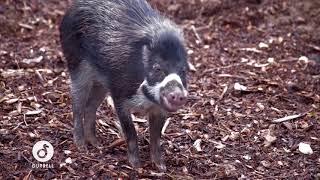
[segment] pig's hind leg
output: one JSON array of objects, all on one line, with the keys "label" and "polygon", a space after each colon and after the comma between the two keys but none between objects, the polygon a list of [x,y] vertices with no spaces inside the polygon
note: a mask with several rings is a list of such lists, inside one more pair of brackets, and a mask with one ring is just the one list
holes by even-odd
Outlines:
[{"label": "pig's hind leg", "polygon": [[85,109],[84,122],[84,132],[85,140],[92,145],[98,148],[100,146],[96,136],[96,112],[98,108],[103,101],[106,95],[107,90],[101,85],[98,83],[94,83],[89,94]]},{"label": "pig's hind leg", "polygon": [[78,67],[70,71],[71,79],[71,88],[72,104],[73,118],[74,128],[73,135],[74,141],[80,151],[86,151],[87,149],[84,133],[84,124],[85,110],[88,99],[89,93],[90,92],[93,85],[91,69],[89,65],[85,63],[81,63]]}]

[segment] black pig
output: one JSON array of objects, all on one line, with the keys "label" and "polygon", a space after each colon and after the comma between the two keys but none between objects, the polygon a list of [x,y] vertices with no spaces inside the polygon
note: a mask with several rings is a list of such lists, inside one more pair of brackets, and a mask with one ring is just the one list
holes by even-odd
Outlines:
[{"label": "black pig", "polygon": [[74,124],[74,140],[79,149],[86,149],[87,142],[98,147],[95,123],[97,109],[105,97],[107,93],[111,94],[119,120],[127,142],[129,163],[134,167],[139,167],[140,163],[138,154],[137,135],[131,117],[131,113],[139,112],[148,115],[150,127],[150,135],[151,157],[156,166],[162,170],[167,169],[161,157],[160,146],[160,134],[168,111],[175,111],[183,106],[187,100],[186,81],[187,60],[182,32],[174,23],[162,16],[144,0],[75,0],[63,18],[60,28],[60,36],[64,55],[66,59],[71,78],[72,107]]}]

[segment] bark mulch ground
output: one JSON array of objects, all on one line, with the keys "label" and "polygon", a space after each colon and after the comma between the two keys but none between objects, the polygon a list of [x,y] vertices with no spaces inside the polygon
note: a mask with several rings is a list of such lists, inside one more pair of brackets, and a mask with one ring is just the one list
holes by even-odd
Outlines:
[{"label": "bark mulch ground", "polygon": [[[0,5],[0,167],[0,179],[8,179],[59,178],[63,179],[87,177],[95,179],[120,177],[124,179],[132,177],[152,179],[212,179],[216,178],[269,179],[320,179],[320,15],[320,2],[313,0],[188,0],[171,0],[161,1],[151,0],[153,5],[184,28],[190,62],[193,70],[189,74],[189,85],[190,99],[184,109],[172,114],[162,140],[162,145],[168,172],[161,174],[149,162],[148,134],[147,121],[138,118],[135,123],[139,133],[140,151],[144,165],[142,169],[135,171],[128,166],[125,143],[121,143],[119,124],[111,107],[105,102],[99,109],[97,122],[98,136],[104,148],[100,150],[90,147],[88,153],[79,153],[72,141],[72,127],[69,88],[70,82],[59,43],[58,25],[66,9],[70,2],[57,0],[1,0]],[[47,140],[53,145],[55,153],[52,159],[53,168],[32,168],[32,163],[37,163],[31,152],[33,145],[40,140]],[[313,151],[302,153],[302,142],[310,146]]]}]

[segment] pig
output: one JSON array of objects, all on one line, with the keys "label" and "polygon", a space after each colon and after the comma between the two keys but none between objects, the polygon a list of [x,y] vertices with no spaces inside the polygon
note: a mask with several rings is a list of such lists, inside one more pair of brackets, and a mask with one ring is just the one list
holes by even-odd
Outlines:
[{"label": "pig", "polygon": [[153,164],[162,171],[167,170],[161,154],[160,143],[161,130],[169,113],[174,112],[183,107],[188,98],[186,74],[188,70],[187,55],[182,31],[177,25],[154,9],[144,0],[75,0],[65,14],[60,25],[60,39],[63,52],[71,79],[71,88],[72,106],[74,129],[73,134],[74,142],[80,150],[86,150],[88,143],[98,148],[100,146],[96,136],[96,112],[106,95],[110,94],[114,102],[114,107],[127,143],[128,155],[128,160],[133,167],[137,168],[141,166],[139,155],[137,135],[131,116],[132,113],[139,113],[148,117],[150,136],[150,153]]}]

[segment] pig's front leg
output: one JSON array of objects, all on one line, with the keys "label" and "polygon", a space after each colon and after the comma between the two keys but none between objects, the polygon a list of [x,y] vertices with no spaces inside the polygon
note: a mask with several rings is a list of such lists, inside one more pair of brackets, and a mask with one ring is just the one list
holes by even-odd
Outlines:
[{"label": "pig's front leg", "polygon": [[163,159],[162,156],[160,144],[161,131],[167,116],[165,112],[161,110],[157,109],[149,112],[149,121],[150,129],[149,127],[150,135],[150,148],[151,158],[153,162],[158,169],[163,172],[166,171],[166,167]]},{"label": "pig's front leg", "polygon": [[115,106],[121,126],[123,132],[125,136],[128,148],[128,159],[130,163],[134,168],[137,168],[141,166],[139,155],[138,140],[137,135],[131,116],[129,109],[125,107],[125,105],[122,101],[115,99],[114,100]]}]

